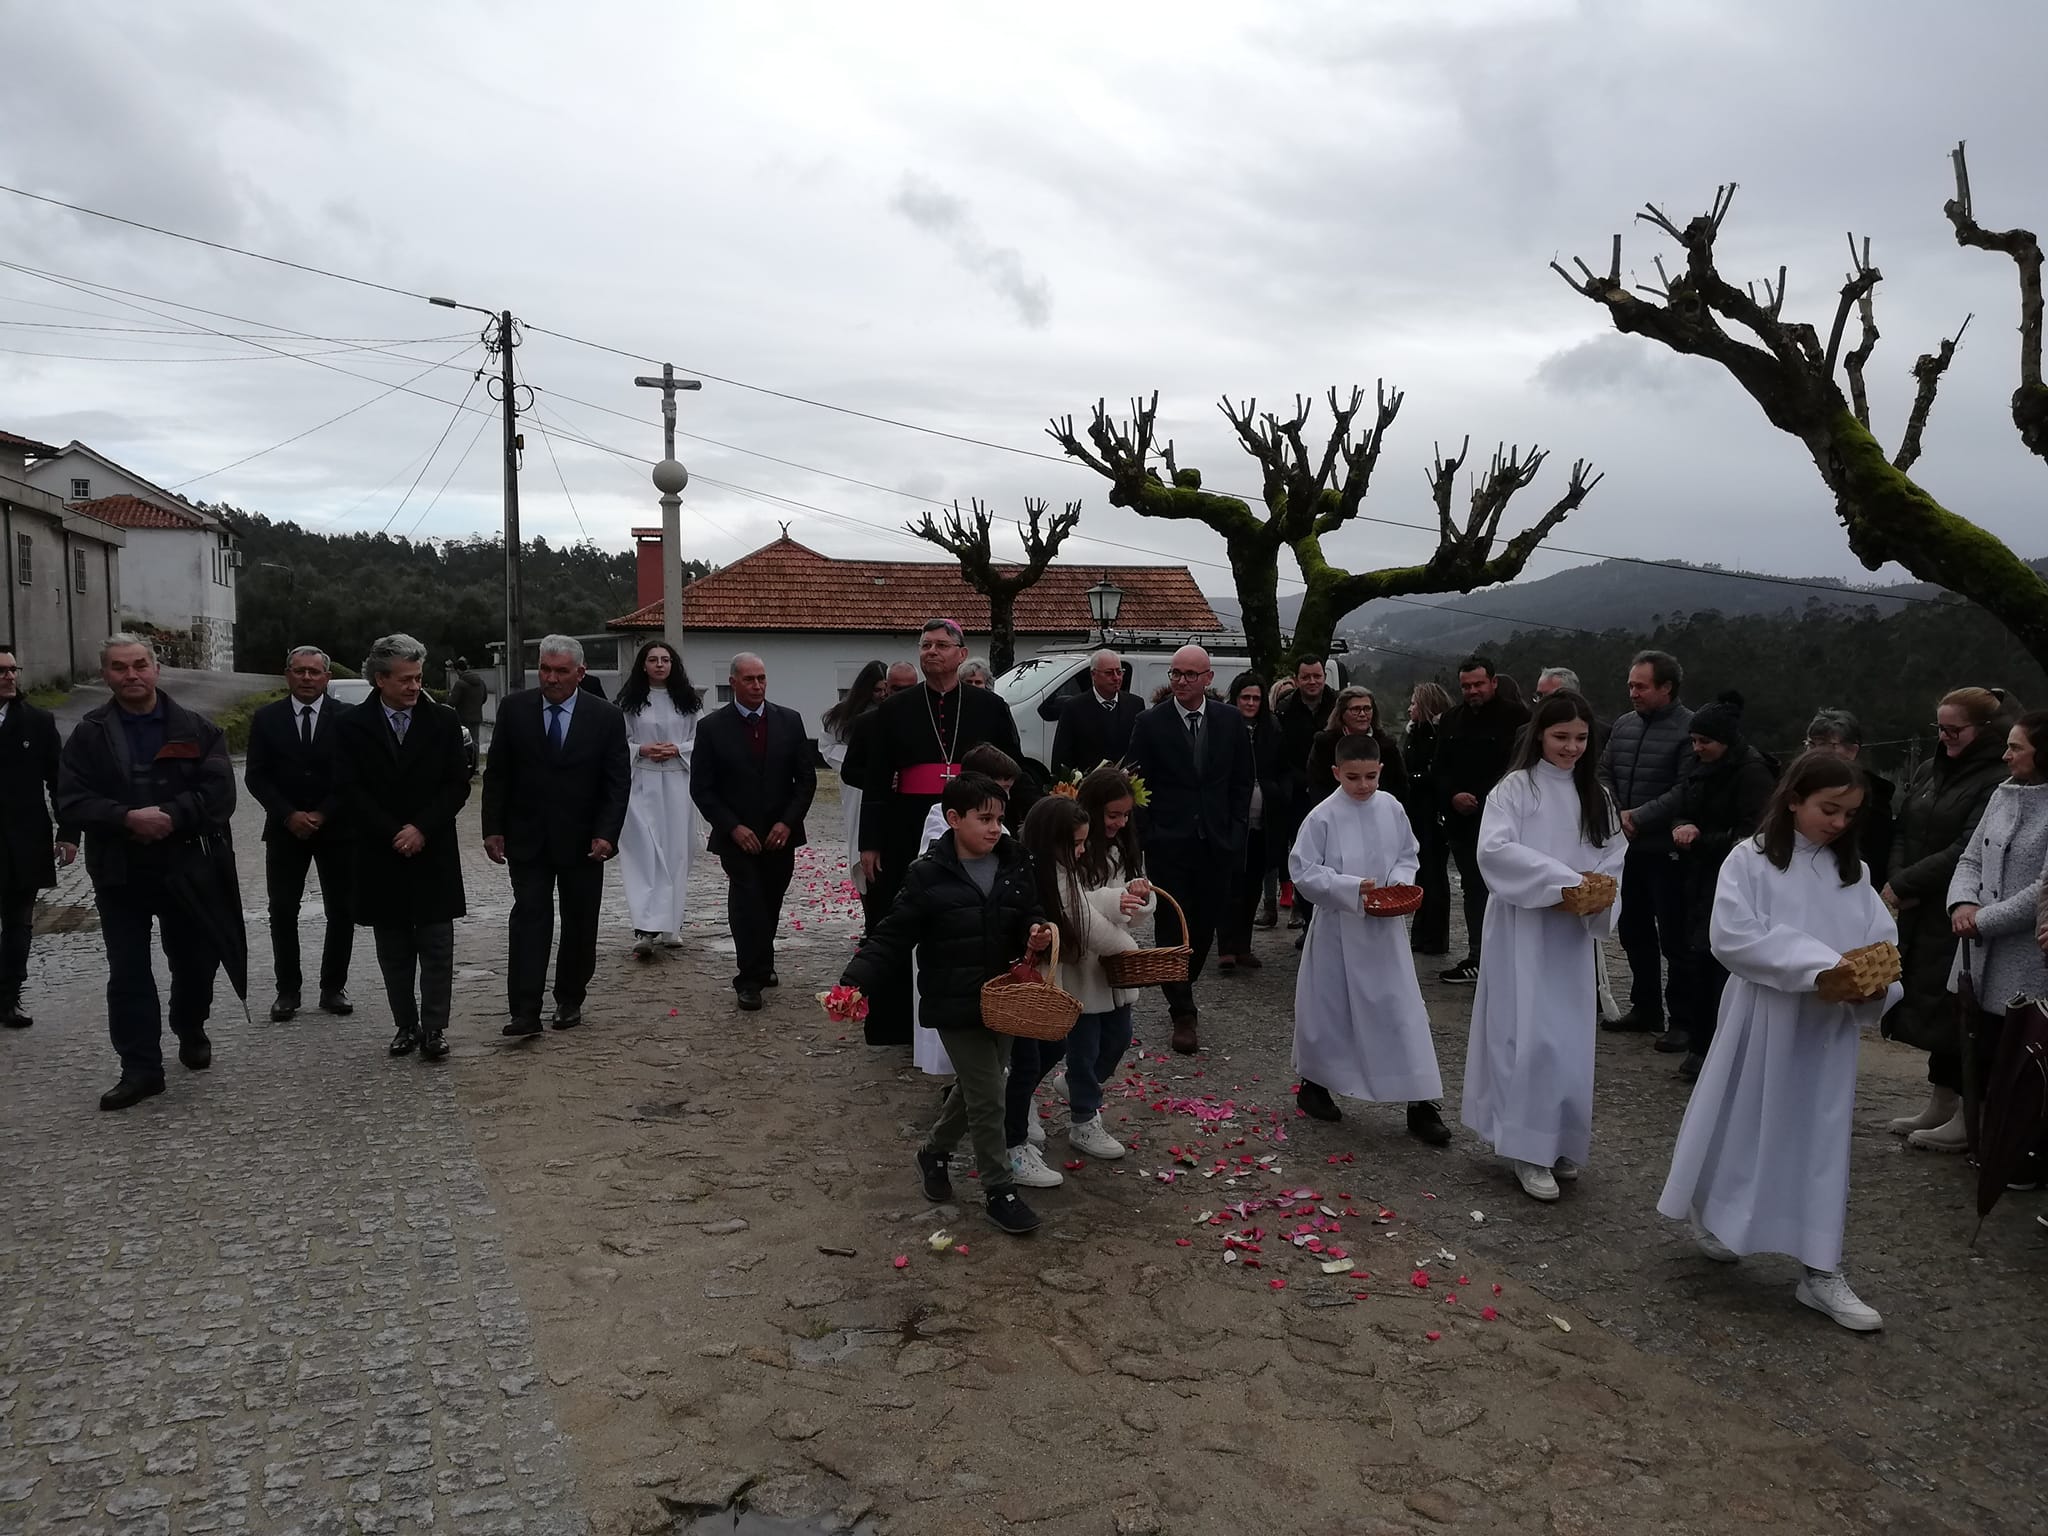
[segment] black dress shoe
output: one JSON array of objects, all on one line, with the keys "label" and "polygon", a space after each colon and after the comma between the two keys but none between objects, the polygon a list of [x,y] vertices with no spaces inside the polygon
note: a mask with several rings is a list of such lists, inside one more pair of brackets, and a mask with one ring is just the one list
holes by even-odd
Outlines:
[{"label": "black dress shoe", "polygon": [[393,1057],[401,1057],[411,1053],[419,1043],[419,1036],[412,1026],[400,1025],[388,1046],[388,1054]]},{"label": "black dress shoe", "polygon": [[1696,1083],[1704,1064],[1705,1056],[1701,1053],[1689,1053],[1681,1062],[1675,1075],[1683,1082],[1689,1084]]},{"label": "black dress shoe", "polygon": [[33,1019],[21,1010],[18,1003],[11,1003],[0,1009],[0,1026],[17,1029],[28,1028],[33,1024]]},{"label": "black dress shoe", "polygon": [[272,1022],[286,1022],[294,1018],[301,1006],[301,999],[298,993],[279,992],[271,1006],[269,1017]]},{"label": "black dress shoe", "polygon": [[509,1037],[523,1037],[541,1033],[544,1027],[541,1020],[537,1016],[521,1018],[514,1018],[501,1028],[501,1035]]},{"label": "black dress shoe", "polygon": [[1660,1033],[1666,1028],[1662,1017],[1646,1015],[1632,1008],[1619,1019],[1610,1021],[1602,1020],[1601,1027],[1604,1031],[1616,1033]]},{"label": "black dress shoe", "polygon": [[178,1049],[178,1059],[191,1071],[203,1071],[210,1067],[212,1060],[211,1039],[201,1030],[181,1038]]},{"label": "black dress shoe", "polygon": [[1418,1101],[1408,1105],[1407,1122],[1409,1132],[1427,1145],[1438,1147],[1449,1146],[1452,1140],[1452,1133],[1443,1121],[1439,1105],[1429,1101]]},{"label": "black dress shoe", "polygon": [[320,997],[318,1006],[321,1011],[338,1016],[348,1016],[354,1012],[354,1006],[344,988],[330,993],[324,991]]},{"label": "black dress shoe", "polygon": [[1308,1117],[1327,1122],[1335,1122],[1342,1119],[1341,1111],[1326,1088],[1305,1078],[1296,1092],[1297,1105]]},{"label": "black dress shoe", "polygon": [[754,987],[741,987],[736,990],[737,1005],[741,1011],[758,1011],[764,1006],[760,990]]},{"label": "black dress shoe", "polygon": [[100,1107],[103,1111],[117,1111],[130,1107],[146,1098],[161,1094],[166,1090],[163,1078],[139,1078],[124,1074],[114,1087],[101,1096]]},{"label": "black dress shoe", "polygon": [[765,989],[779,988],[780,983],[779,974],[771,969],[761,986]]},{"label": "black dress shoe", "polygon": [[557,1009],[551,1020],[552,1028],[558,1031],[575,1028],[583,1022],[583,1015],[580,1007],[569,1009]]},{"label": "black dress shoe", "polygon": [[948,1159],[937,1154],[921,1149],[916,1154],[916,1162],[920,1177],[920,1186],[925,1198],[935,1203],[951,1202],[954,1193],[948,1165]]},{"label": "black dress shoe", "polygon": [[1689,1033],[1684,1029],[1674,1025],[1662,1031],[1652,1046],[1656,1052],[1666,1054],[1681,1054],[1689,1051]]},{"label": "black dress shoe", "polygon": [[436,1030],[425,1033],[420,1040],[420,1053],[423,1060],[436,1061],[443,1059],[450,1053],[444,1032]]}]

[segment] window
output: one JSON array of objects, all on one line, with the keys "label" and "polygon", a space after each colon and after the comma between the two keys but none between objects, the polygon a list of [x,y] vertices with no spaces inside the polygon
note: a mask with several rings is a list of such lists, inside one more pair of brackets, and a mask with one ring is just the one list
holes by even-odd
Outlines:
[{"label": "window", "polygon": [[723,705],[731,702],[732,694],[729,683],[720,683],[715,685],[715,699],[718,704]]},{"label": "window", "polygon": [[75,501],[84,501],[90,499],[90,479],[74,477],[71,481],[71,499]]},{"label": "window", "polygon": [[74,588],[77,593],[83,594],[88,591],[86,551],[77,548],[73,553],[73,572]]},{"label": "window", "polygon": [[23,585],[31,585],[33,581],[33,546],[30,536],[25,533],[16,534],[16,570],[18,582]]}]

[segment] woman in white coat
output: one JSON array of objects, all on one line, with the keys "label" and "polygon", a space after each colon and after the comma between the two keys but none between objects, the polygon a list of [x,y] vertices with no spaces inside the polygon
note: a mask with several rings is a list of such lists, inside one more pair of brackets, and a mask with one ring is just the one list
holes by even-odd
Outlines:
[{"label": "woman in white coat", "polygon": [[1462,1120],[1510,1163],[1523,1190],[1536,1200],[1557,1200],[1559,1179],[1575,1180],[1590,1151],[1596,1004],[1595,947],[1615,930],[1620,902],[1592,915],[1574,915],[1559,908],[1565,890],[1579,886],[1588,872],[1619,878],[1626,848],[1613,803],[1596,776],[1589,748],[1593,726],[1592,706],[1575,691],[1559,690],[1540,703],[1519,743],[1511,771],[1490,791],[1482,813],[1477,860],[1489,893],[1464,1084]]},{"label": "woman in white coat", "polygon": [[615,702],[626,715],[633,787],[619,847],[619,865],[634,929],[634,955],[651,959],[655,943],[680,944],[691,864],[697,840],[697,819],[690,793],[690,765],[701,698],[688,680],[680,658],[665,641],[653,640],[641,647]]},{"label": "woman in white coat", "polygon": [[1775,790],[1758,836],[1733,850],[1717,882],[1710,928],[1711,953],[1729,972],[1715,1033],[1685,1114],[1658,1209],[1669,1218],[1689,1220],[1695,1241],[1708,1257],[1728,1263],[1755,1252],[1786,1253],[1806,1266],[1796,1299],[1854,1331],[1881,1328],[1880,1315],[1857,1298],[1839,1269],[1847,1204],[1860,1030],[1874,1027],[1902,991],[1898,984],[1859,1003],[1822,1002],[1817,979],[1855,948],[1896,940],[1896,923],[1864,876],[1854,825],[1867,793],[1860,769],[1839,758],[1811,752],[1796,761]]}]

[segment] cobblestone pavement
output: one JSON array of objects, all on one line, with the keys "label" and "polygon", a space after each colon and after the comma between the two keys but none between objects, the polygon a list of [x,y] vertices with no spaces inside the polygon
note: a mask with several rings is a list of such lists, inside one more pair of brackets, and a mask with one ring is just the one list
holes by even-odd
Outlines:
[{"label": "cobblestone pavement", "polygon": [[[1918,1092],[1919,1061],[1876,1042],[1866,1048],[1847,1263],[1888,1329],[1855,1338],[1794,1304],[1784,1260],[1711,1267],[1653,1213],[1683,1095],[1645,1039],[1602,1037],[1592,1166],[1556,1207],[1529,1203],[1468,1134],[1436,1153],[1400,1135],[1398,1112],[1353,1105],[1336,1127],[1296,1119],[1287,1103],[1293,957],[1287,933],[1259,935],[1262,972],[1203,981],[1204,1057],[1142,1060],[1110,1113],[1131,1158],[1072,1169],[1029,1243],[995,1234],[970,1199],[935,1209],[916,1197],[907,1151],[934,1104],[934,1083],[822,1020],[808,994],[833,978],[853,931],[826,852],[798,880],[780,955],[785,984],[758,1016],[732,1011],[716,862],[700,860],[686,946],[649,966],[629,960],[615,876],[590,1025],[521,1045],[500,1044],[504,875],[471,856],[472,920],[458,928],[456,1054],[443,1073],[381,1059],[385,1015],[364,946],[355,1021],[223,1027],[219,1066],[120,1118],[90,1110],[109,1073],[99,1018],[96,935],[40,940],[39,1025],[0,1044],[0,1148],[15,1167],[0,1290],[0,1501],[1,1529],[216,1529],[191,1514],[236,1499],[250,1529],[574,1529],[579,1506],[596,1532],[666,1532],[727,1503],[898,1535],[1017,1529],[1070,1532],[1736,1531],[2040,1532],[2048,1522],[2039,1476],[2048,1265],[2031,1195],[2010,1195],[1973,1252],[1961,1162],[1904,1153],[1880,1122]],[[1302,1207],[1336,1211],[1359,1275],[1331,1274],[1285,1239]],[[1241,1199],[1267,1200],[1260,1268],[1219,1262],[1222,1227],[1198,1217]],[[1454,1118],[1470,992],[1426,984]],[[1053,1164],[1073,1159],[1049,1099]],[[1140,1032],[1164,1039],[1162,1011],[1148,999]]]}]

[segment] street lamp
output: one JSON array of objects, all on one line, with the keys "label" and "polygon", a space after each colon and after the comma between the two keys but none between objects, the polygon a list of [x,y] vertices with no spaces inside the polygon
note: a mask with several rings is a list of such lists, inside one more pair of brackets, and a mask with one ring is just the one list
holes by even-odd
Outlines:
[{"label": "street lamp", "polygon": [[1098,583],[1086,590],[1089,610],[1103,641],[1107,641],[1109,629],[1119,617],[1124,591],[1111,582],[1105,570]]},{"label": "street lamp", "polygon": [[469,310],[492,318],[496,334],[486,331],[485,344],[498,352],[501,364],[499,384],[503,406],[503,482],[505,569],[505,629],[504,692],[508,694],[524,687],[523,612],[519,566],[520,542],[517,468],[522,441],[516,427],[517,409],[512,349],[518,344],[514,318],[509,310],[496,312],[443,297],[430,297],[428,302],[439,307]]}]

